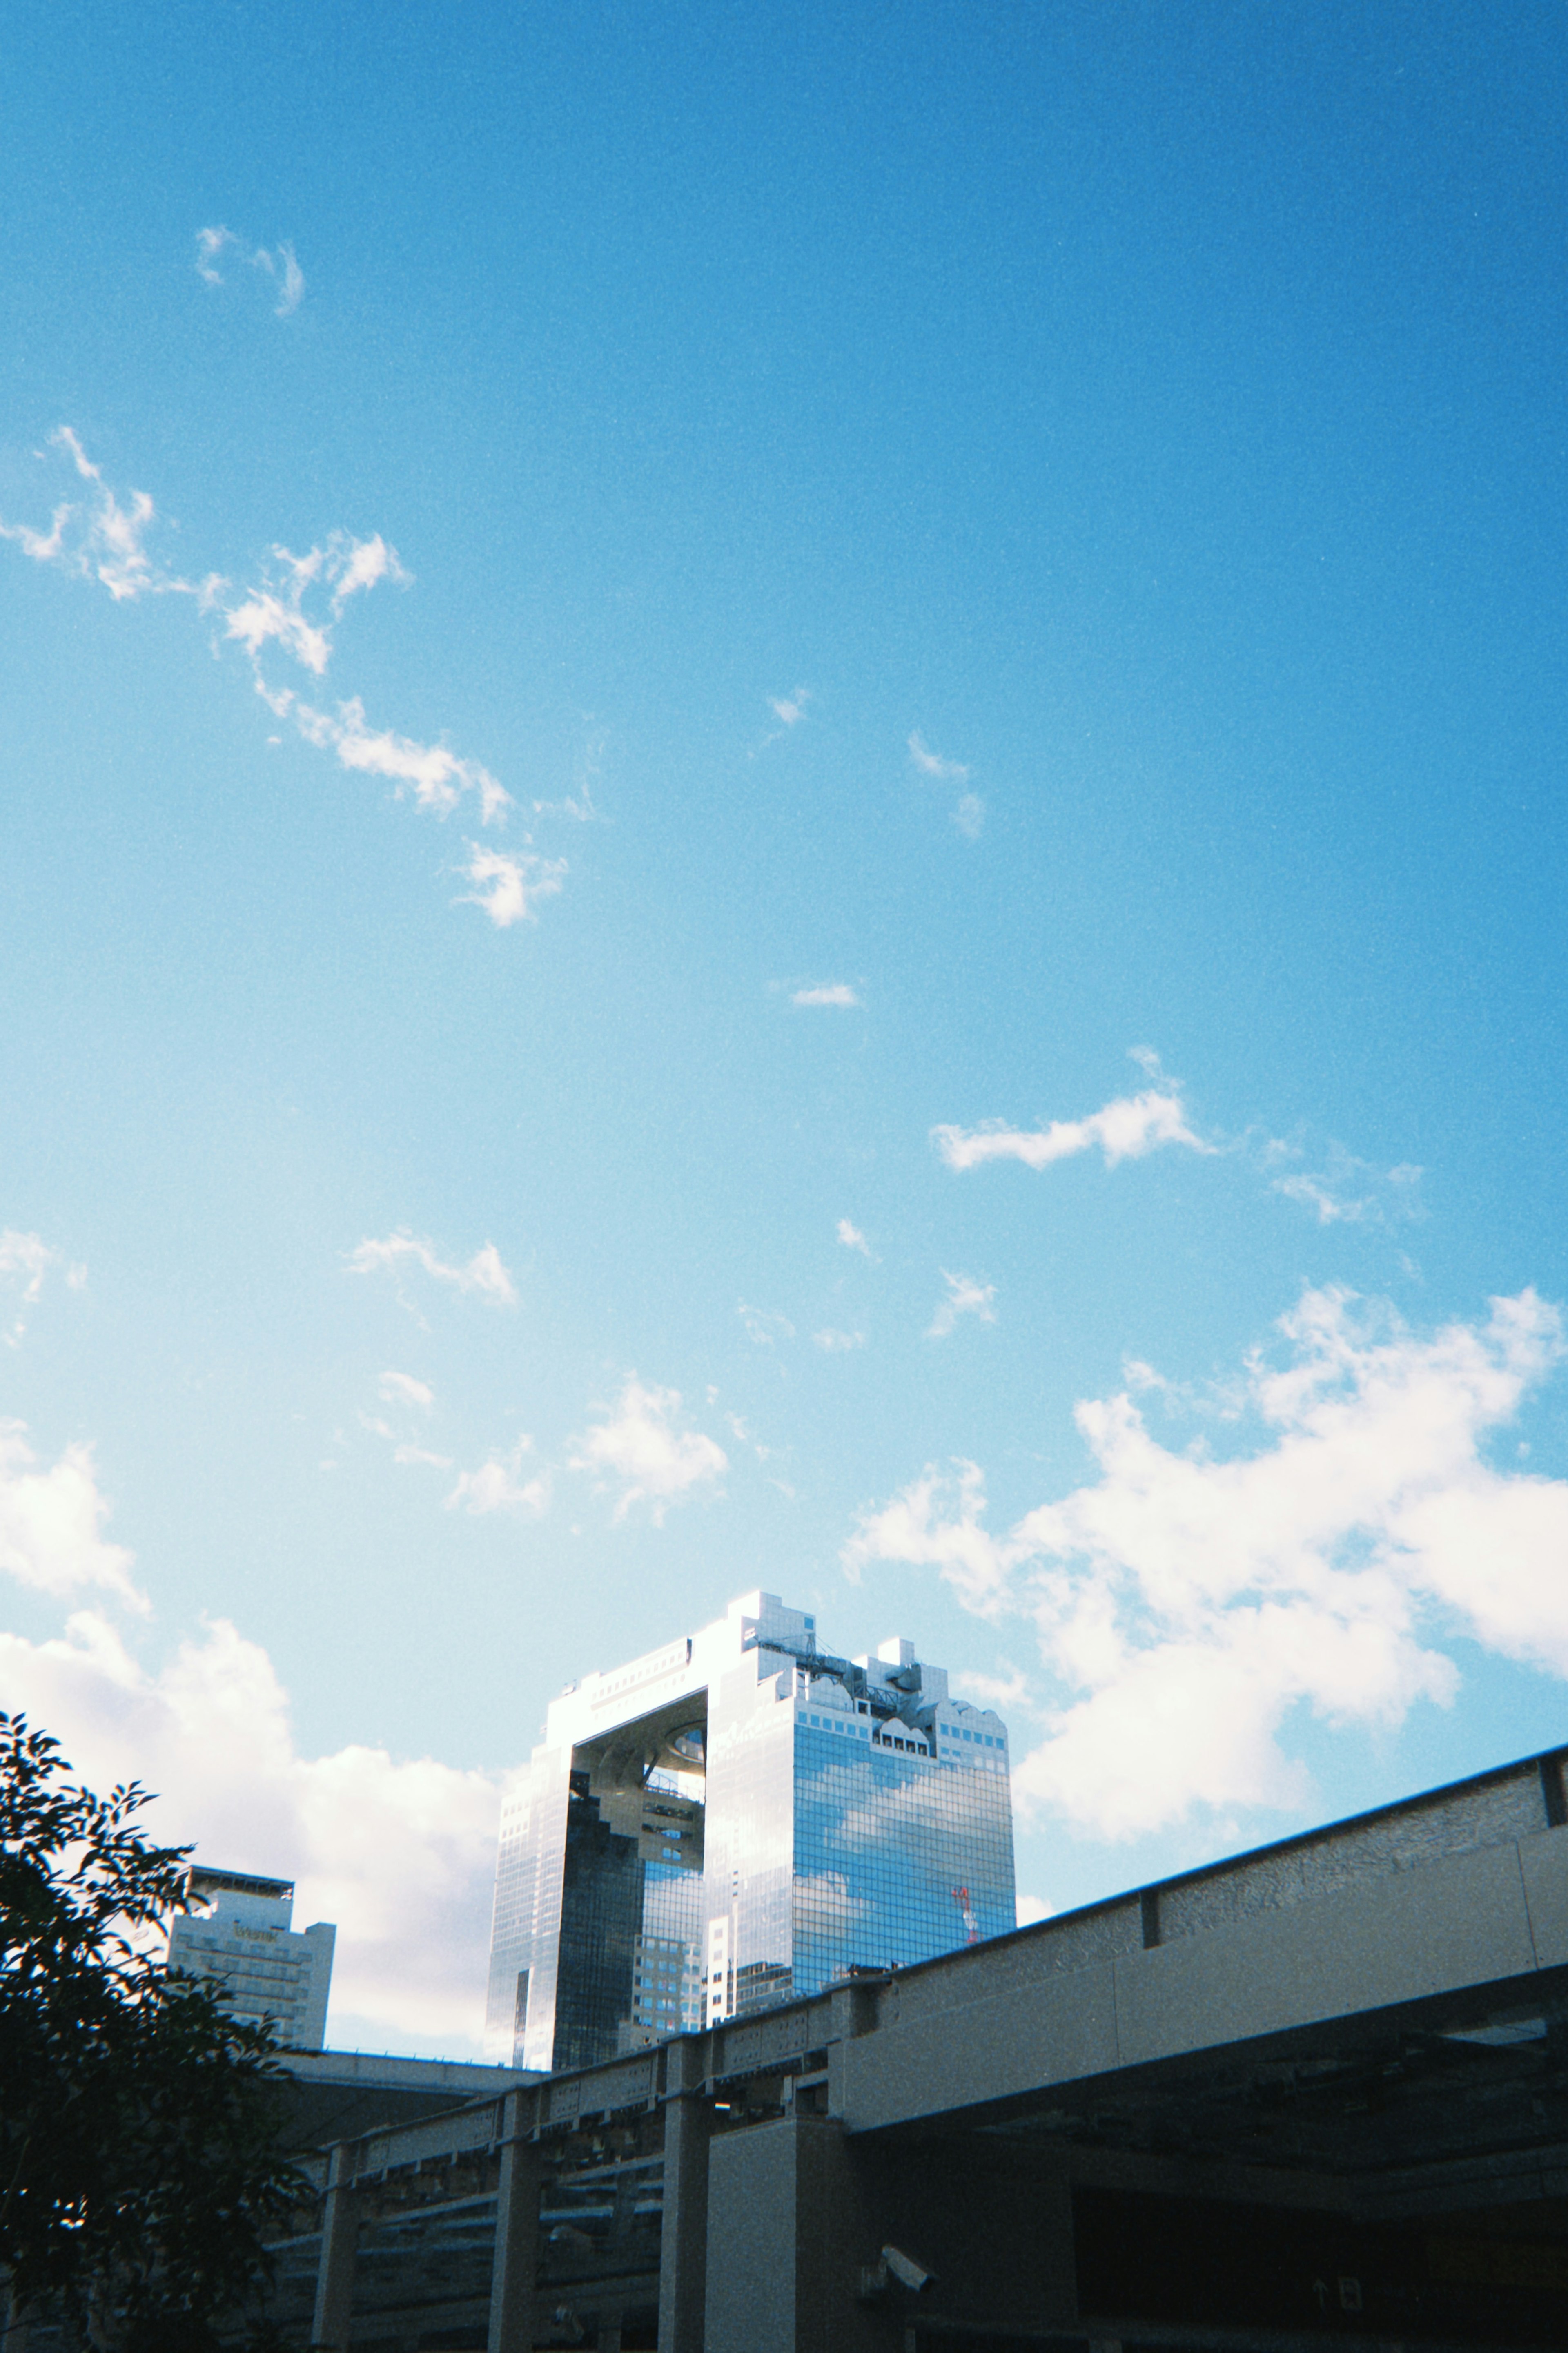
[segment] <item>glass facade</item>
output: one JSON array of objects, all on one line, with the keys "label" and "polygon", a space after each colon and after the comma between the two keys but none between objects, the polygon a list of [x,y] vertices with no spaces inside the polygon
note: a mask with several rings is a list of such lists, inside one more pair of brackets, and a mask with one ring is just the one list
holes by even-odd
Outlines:
[{"label": "glass facade", "polygon": [[742,1597],[717,1624],[613,1673],[588,1677],[552,1704],[545,1738],[502,1807],[487,2034],[492,2057],[537,2068],[584,2066],[659,2038],[821,1989],[855,1968],[905,1965],[1011,1928],[1016,1917],[1006,1731],[994,1713],[949,1697],[946,1672],[918,1662],[907,1640],[886,1642],[874,1658],[838,1659],[818,1649],[814,1619],[761,1592]]}]

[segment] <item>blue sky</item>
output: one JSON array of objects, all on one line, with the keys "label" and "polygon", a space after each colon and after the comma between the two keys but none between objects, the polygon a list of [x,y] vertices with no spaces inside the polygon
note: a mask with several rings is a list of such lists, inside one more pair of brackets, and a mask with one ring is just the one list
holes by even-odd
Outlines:
[{"label": "blue sky", "polygon": [[1568,1736],[1568,1381],[1564,1381],[1561,20],[1547,7],[163,7],[23,5],[8,13],[0,174],[10,264],[0,366],[0,1698],[59,1730],[82,1768],[162,1789],[161,1825],[220,1860],[300,1875],[302,1915],[341,1923],[334,2040],[462,2052],[475,2034],[496,1791],[561,1684],[772,1588],[853,1651],[898,1628],[1005,1706],[1018,1761],[1020,1888],[1057,1907]]}]

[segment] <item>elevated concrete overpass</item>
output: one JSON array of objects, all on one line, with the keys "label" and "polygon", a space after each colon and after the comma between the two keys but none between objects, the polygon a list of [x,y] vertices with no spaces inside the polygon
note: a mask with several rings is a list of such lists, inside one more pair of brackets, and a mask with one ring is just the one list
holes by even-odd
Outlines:
[{"label": "elevated concrete overpass", "polygon": [[522,2353],[532,2345],[658,2346],[659,2353],[925,2353],[939,2348],[1302,2348],[1335,2336],[1417,2349],[1568,2346],[1568,1812],[1561,1750],[1091,1906],[911,1969],[860,1977],[827,1994],[335,2146],[319,2160],[320,2207],[280,2250],[276,2318],[292,2342],[381,2353]]}]

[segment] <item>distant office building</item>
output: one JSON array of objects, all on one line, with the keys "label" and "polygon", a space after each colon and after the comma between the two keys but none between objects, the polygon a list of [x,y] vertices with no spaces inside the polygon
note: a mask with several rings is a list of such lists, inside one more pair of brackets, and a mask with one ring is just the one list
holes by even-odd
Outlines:
[{"label": "distant office building", "polygon": [[658,2038],[819,1989],[855,1968],[910,1964],[1015,1926],[1015,1896],[1007,1736],[996,1714],[949,1698],[946,1672],[918,1662],[909,1641],[885,1642],[874,1658],[841,1659],[818,1650],[815,1619],[759,1592],[737,1599],[721,1621],[618,1670],[587,1677],[551,1704],[544,1740],[502,1806],[486,2037],[492,2058],[542,2070],[587,2065]]},{"label": "distant office building", "polygon": [[194,1866],[188,1883],[192,1894],[207,1899],[207,1909],[174,1915],[169,1930],[168,1966],[213,1982],[237,2018],[253,2021],[268,2018],[283,2045],[299,2050],[320,2050],[323,2045],[335,1936],[334,1926],[318,1922],[300,1933],[291,1932],[293,1883]]}]

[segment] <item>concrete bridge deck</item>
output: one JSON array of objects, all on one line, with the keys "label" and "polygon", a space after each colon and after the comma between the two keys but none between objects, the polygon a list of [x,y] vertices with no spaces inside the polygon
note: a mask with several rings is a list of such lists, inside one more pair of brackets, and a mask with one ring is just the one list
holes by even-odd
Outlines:
[{"label": "concrete bridge deck", "polygon": [[1559,1750],[1237,1857],[906,1970],[873,1976],[637,2054],[335,2145],[321,2162],[321,2211],[280,2253],[278,2320],[297,2342],[363,2353],[522,2353],[532,2345],[649,2346],[667,2353],[903,2353],[945,2346],[1300,2348],[1343,2336],[1400,2348],[1568,2346],[1568,1813]]}]

